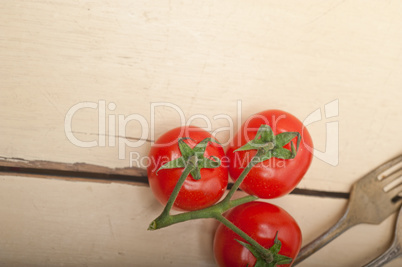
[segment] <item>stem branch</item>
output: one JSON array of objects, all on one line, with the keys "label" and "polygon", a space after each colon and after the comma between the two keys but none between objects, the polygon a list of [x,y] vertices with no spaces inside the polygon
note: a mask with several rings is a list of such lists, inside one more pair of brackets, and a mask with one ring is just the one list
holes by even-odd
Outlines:
[{"label": "stem branch", "polygon": [[171,208],[172,208],[175,201],[179,193],[179,192],[187,177],[190,173],[195,167],[195,164],[191,161],[189,160],[184,170],[175,186],[170,196],[164,209],[159,217],[164,216],[169,216]]},{"label": "stem branch", "polygon": [[243,181],[252,168],[253,167],[258,163],[257,159],[257,155],[253,157],[241,174],[235,182],[231,189],[224,199],[223,198],[222,202],[229,202],[235,192],[236,192],[240,185]]},{"label": "stem branch", "polygon": [[163,213],[153,221],[151,223],[148,229],[150,230],[154,230],[162,228],[178,223],[186,221],[195,219],[208,218],[216,218],[217,215],[220,215],[230,209],[239,205],[256,200],[258,198],[251,195],[247,195],[247,196],[233,200],[227,203],[221,202],[209,207],[199,210],[192,211],[181,213],[175,215],[171,215],[168,213],[161,212]]},{"label": "stem branch", "polygon": [[232,196],[237,190],[249,172],[258,162],[258,156],[256,155],[250,161],[229,192],[221,202],[206,208],[199,210],[181,213],[174,215],[170,215],[170,211],[185,180],[190,173],[196,166],[191,160],[189,160],[172,193],[163,211],[149,226],[148,230],[154,230],[166,227],[177,223],[195,219],[208,218],[213,218],[217,220],[233,231],[254,247],[262,255],[263,255],[267,262],[273,262],[273,254],[262,246],[247,234],[228,220],[222,215],[225,211],[242,204],[256,200],[256,196],[249,195],[237,199],[231,200]]},{"label": "stem branch", "polygon": [[273,261],[273,256],[271,252],[262,246],[247,234],[228,220],[221,214],[219,214],[214,218],[216,219],[241,237],[250,244],[262,255],[264,255],[264,259],[269,263]]}]

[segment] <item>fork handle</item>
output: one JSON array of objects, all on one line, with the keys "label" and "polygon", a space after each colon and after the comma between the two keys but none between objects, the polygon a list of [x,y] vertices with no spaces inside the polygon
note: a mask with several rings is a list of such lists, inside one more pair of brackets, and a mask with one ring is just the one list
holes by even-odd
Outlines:
[{"label": "fork handle", "polygon": [[381,255],[372,261],[362,267],[377,267],[382,266],[387,263],[398,257],[402,254],[402,249],[399,243],[397,242],[393,242],[393,244]]},{"label": "fork handle", "polygon": [[348,215],[350,212],[346,211],[339,221],[324,233],[301,249],[293,265],[296,265],[323,247],[348,229],[356,224]]}]

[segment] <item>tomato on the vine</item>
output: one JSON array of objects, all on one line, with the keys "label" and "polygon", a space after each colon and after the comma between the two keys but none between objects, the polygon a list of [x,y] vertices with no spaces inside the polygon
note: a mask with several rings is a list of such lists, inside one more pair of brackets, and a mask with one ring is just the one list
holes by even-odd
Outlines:
[{"label": "tomato on the vine", "polygon": [[[172,168],[166,169],[160,168],[165,164],[183,156],[179,144],[179,138],[192,149],[205,139],[211,140],[211,142],[207,142],[203,156],[208,159],[222,160],[225,155],[223,148],[208,132],[200,128],[193,126],[183,126],[171,130],[162,135],[151,148],[149,155],[149,165],[147,169],[148,175],[149,185],[157,199],[165,206],[176,184],[184,170],[183,168]],[[191,211],[201,209],[210,206],[219,200],[224,193],[228,182],[228,173],[227,166],[221,165],[215,168],[201,168],[199,171],[200,175],[200,179],[195,179],[192,174],[188,175],[178,194],[173,206],[174,209]]]},{"label": "tomato on the vine", "polygon": [[250,171],[242,183],[240,188],[249,194],[262,198],[274,198],[282,196],[292,191],[300,181],[307,171],[312,160],[313,154],[313,145],[311,137],[308,131],[301,122],[294,116],[289,113],[279,110],[267,110],[251,116],[242,126],[240,130],[235,136],[228,149],[227,154],[230,162],[229,169],[229,173],[233,180],[237,180],[252,158],[258,152],[255,150],[239,151],[235,151],[255,138],[260,126],[265,125],[269,126],[274,136],[287,132],[297,133],[297,137],[293,138],[290,142],[283,146],[282,153],[285,148],[290,153],[296,143],[299,145],[294,158],[285,159],[274,156],[255,165]]},{"label": "tomato on the vine", "polygon": [[[301,231],[297,223],[286,211],[279,207],[272,204],[260,201],[255,201],[240,205],[228,211],[225,215],[227,219],[247,234],[265,248],[269,248],[273,246],[276,235],[281,243],[279,254],[295,259],[300,249],[302,240]],[[245,242],[241,237],[222,224],[220,224],[215,232],[213,247],[215,259],[219,266],[224,267],[250,267],[256,264],[256,257],[244,246],[239,241]],[[276,266],[290,266],[290,263]]]}]

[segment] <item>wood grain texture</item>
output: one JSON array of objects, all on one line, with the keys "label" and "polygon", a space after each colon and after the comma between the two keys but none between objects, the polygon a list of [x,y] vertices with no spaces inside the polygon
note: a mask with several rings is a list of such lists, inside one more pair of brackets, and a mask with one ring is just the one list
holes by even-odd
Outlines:
[{"label": "wood grain texture", "polygon": [[[0,265],[5,266],[161,266],[214,266],[212,247],[213,234],[217,225],[214,220],[201,220],[183,223],[152,232],[146,230],[149,222],[161,213],[162,207],[152,195],[149,188],[114,183],[108,184],[103,183],[77,182],[48,179],[33,179],[29,177],[0,176],[0,216],[1,220],[0,243]],[[363,225],[353,228],[298,266],[360,266],[385,249],[391,239],[394,215],[378,226]],[[339,217],[347,201],[340,199],[319,199],[314,197],[296,196],[290,195],[270,202],[287,210],[298,221],[303,233],[304,243],[308,242],[325,229]],[[400,266],[401,261],[397,260],[388,266]],[[350,256],[345,256],[346,250]]]},{"label": "wood grain texture", "polygon": [[[149,142],[145,140],[132,147],[135,142],[144,137],[149,140],[169,129],[186,122],[209,128],[205,120],[193,116],[202,115],[211,121],[211,131],[230,126],[229,120],[213,116],[226,115],[232,119],[234,129],[252,114],[268,108],[283,108],[303,120],[321,107],[323,119],[308,126],[318,150],[326,151],[326,122],[335,121],[339,122],[339,164],[334,167],[316,158],[311,169],[300,186],[306,188],[342,191],[347,192],[352,182],[377,165],[401,152],[401,96],[402,73],[401,46],[402,8],[399,1],[346,2],[308,1],[296,5],[265,1],[230,1],[174,2],[162,1],[108,1],[57,3],[30,1],[4,1],[0,7],[0,26],[3,38],[0,39],[1,106],[0,155],[7,157],[20,157],[30,160],[47,160],[71,163],[82,162],[115,168],[133,165],[129,152],[145,156],[149,148]],[[98,141],[96,147],[84,148],[73,144],[67,137],[65,119],[70,108],[85,101],[97,104],[97,108],[82,108],[72,118],[72,134],[81,141]],[[336,99],[339,101],[339,116],[325,119],[324,105]],[[147,123],[144,128],[135,119],[119,130],[118,115],[126,118],[133,114],[143,117]],[[151,126],[151,103],[169,102],[184,114],[185,121],[180,121],[178,110],[165,106],[155,107]],[[224,143],[230,139],[229,131],[222,131],[218,136]],[[98,115],[102,100],[106,106],[105,114]],[[105,117],[105,126],[99,123],[99,117]],[[239,113],[237,100],[242,101]]]},{"label": "wood grain texture", "polygon": [[[321,113],[322,119],[307,125],[316,148],[324,153],[333,144],[338,148],[331,153],[340,161],[334,166],[315,157],[308,173],[299,185],[301,189],[347,192],[354,181],[381,163],[401,153],[402,113],[402,33],[402,3],[398,1],[328,1],[308,0],[300,3],[256,0],[250,1],[129,1],[50,1],[17,0],[0,2],[0,157],[8,162],[13,159],[41,162],[57,162],[71,166],[103,166],[109,169],[129,170],[135,166],[144,169],[151,142],[167,130],[186,123],[203,127],[216,134],[222,143],[228,144],[235,129],[251,115],[264,109],[277,108],[291,112],[303,121]],[[53,266],[62,263],[68,266],[92,266],[118,262],[122,266],[154,266],[158,263],[176,266],[209,266],[214,264],[209,251],[210,238],[187,232],[194,240],[180,245],[177,237],[181,233],[174,229],[150,234],[134,229],[150,219],[137,219],[148,208],[156,214],[159,207],[150,199],[149,188],[118,184],[102,184],[1,176],[0,210],[1,214],[0,262],[12,265]],[[304,266],[355,266],[367,262],[369,257],[384,248],[392,228],[390,219],[379,227],[360,226],[317,254],[320,264],[307,261]],[[300,196],[288,196],[279,200],[300,221],[307,242],[328,227],[337,217],[345,204],[343,199],[319,199]],[[338,100],[338,112],[329,117],[325,110],[326,104]],[[327,128],[330,122],[338,123],[337,138],[329,138]],[[198,223],[196,227],[210,234],[213,224]],[[176,245],[185,247],[182,254],[169,254]],[[149,251],[156,242],[160,253],[156,256]],[[80,146],[73,140],[95,144],[91,147]],[[374,247],[367,237],[382,241]],[[355,253],[344,258],[344,248]],[[198,263],[189,262],[185,255],[190,255]]]},{"label": "wood grain texture", "polygon": [[67,177],[74,179],[96,179],[106,181],[112,181],[115,179],[121,182],[136,182],[134,181],[143,182],[147,179],[147,173],[145,169],[132,167],[122,168],[110,168],[93,164],[81,163],[76,163],[72,164],[59,162],[36,160],[30,161],[19,158],[10,158],[0,157],[0,172],[7,172],[16,175],[35,175],[35,174],[47,176],[55,178]]},{"label": "wood grain texture", "polygon": [[[37,160],[28,161],[21,158],[12,158],[0,157],[0,174],[5,175],[22,176],[38,178],[62,179],[76,181],[84,181],[110,183],[114,182],[142,186],[148,186],[147,169],[134,167],[118,168],[110,168],[93,164],[81,163],[75,163],[73,164],[57,162]],[[347,199],[349,198],[349,193],[296,188],[290,194],[294,194],[322,197],[340,198]],[[228,190],[234,185],[230,180],[227,187]]]}]

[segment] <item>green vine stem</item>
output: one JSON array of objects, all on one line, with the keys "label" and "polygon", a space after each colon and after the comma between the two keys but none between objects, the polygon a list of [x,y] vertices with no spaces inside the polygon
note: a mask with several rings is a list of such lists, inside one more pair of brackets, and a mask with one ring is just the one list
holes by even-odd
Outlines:
[{"label": "green vine stem", "polygon": [[272,252],[262,246],[247,234],[228,220],[221,214],[217,215],[219,216],[213,217],[216,219],[245,240],[250,244],[263,256],[265,261],[269,263],[273,261],[273,257]]},{"label": "green vine stem", "polygon": [[[178,195],[180,190],[188,175],[198,168],[199,161],[205,160],[202,157],[198,158],[194,152],[188,149],[183,145],[183,152],[188,155],[186,162],[182,162],[178,165],[173,164],[168,168],[184,167],[184,170],[174,188],[162,213],[154,220],[150,224],[148,230],[155,230],[169,226],[173,224],[195,219],[208,218],[212,218],[217,220],[236,233],[251,245],[256,250],[266,263],[273,263],[275,255],[268,249],[262,246],[247,234],[224,217],[223,213],[232,208],[245,203],[258,199],[256,196],[248,195],[247,196],[232,200],[233,195],[238,189],[245,178],[252,168],[257,164],[274,156],[279,158],[286,159],[295,158],[300,141],[300,134],[296,132],[283,133],[276,136],[272,133],[272,129],[266,125],[262,125],[259,130],[254,140],[251,141],[235,151],[246,150],[257,150],[257,151],[222,201],[209,207],[199,210],[180,213],[175,215],[171,215],[170,211]],[[298,135],[298,140],[296,150],[291,142],[291,151],[281,148],[290,141]]]},{"label": "green vine stem", "polygon": [[233,185],[230,191],[229,192],[222,201],[223,202],[230,202],[231,199],[234,193],[236,192],[243,181],[252,168],[259,162],[258,159],[258,155],[255,155],[251,160]]},{"label": "green vine stem", "polygon": [[256,248],[260,254],[265,256],[267,262],[271,262],[273,259],[272,253],[263,247],[247,234],[224,217],[222,214],[228,210],[239,205],[259,199],[255,196],[249,195],[237,199],[231,200],[232,197],[253,166],[258,163],[256,154],[236,181],[229,192],[221,202],[206,208],[199,210],[181,213],[174,215],[170,215],[170,211],[182,185],[186,178],[196,165],[190,160],[184,170],[171,195],[165,207],[160,216],[159,216],[150,223],[148,230],[155,230],[169,226],[173,224],[195,219],[210,218],[214,218],[236,233],[245,240]]},{"label": "green vine stem", "polygon": [[253,166],[257,163],[259,163],[255,160],[256,156],[255,155],[250,162],[236,181],[233,186],[225,197],[222,201],[216,204],[206,208],[198,210],[186,212],[174,215],[170,215],[170,211],[182,185],[187,177],[191,171],[197,165],[188,160],[192,164],[187,164],[168,201],[163,211],[155,220],[150,223],[148,230],[154,230],[166,227],[177,223],[186,221],[194,219],[207,218],[216,218],[217,214],[221,215],[223,213],[232,208],[242,204],[256,200],[258,198],[254,196],[250,195],[237,199],[231,200],[232,196],[237,190],[244,179]]},{"label": "green vine stem", "polygon": [[247,196],[233,200],[227,203],[221,202],[212,206],[199,210],[181,213],[174,215],[167,214],[167,216],[163,213],[153,221],[150,223],[148,230],[155,230],[170,226],[170,225],[178,223],[195,219],[210,218],[215,218],[219,215],[230,209],[239,205],[253,201],[257,199],[257,197],[251,195],[247,195]]},{"label": "green vine stem", "polygon": [[217,220],[233,231],[257,249],[260,254],[265,256],[267,262],[271,262],[273,259],[272,253],[267,249],[262,246],[247,234],[224,217],[222,214],[226,211],[239,205],[259,199],[255,196],[249,195],[237,199],[231,200],[232,196],[237,190],[244,179],[258,161],[255,160],[256,156],[251,159],[251,160],[247,166],[231,188],[229,192],[221,202],[204,209],[180,213],[175,215],[170,215],[170,210],[184,181],[195,165],[190,166],[191,164],[187,165],[175,187],[161,215],[150,223],[148,230],[155,230],[166,227],[170,225],[190,220],[212,218]]},{"label": "green vine stem", "polygon": [[170,216],[170,211],[179,193],[179,192],[187,177],[191,172],[193,170],[197,167],[196,162],[197,158],[193,155],[188,161],[184,170],[174,188],[172,192],[164,209],[159,217],[166,217]]}]

